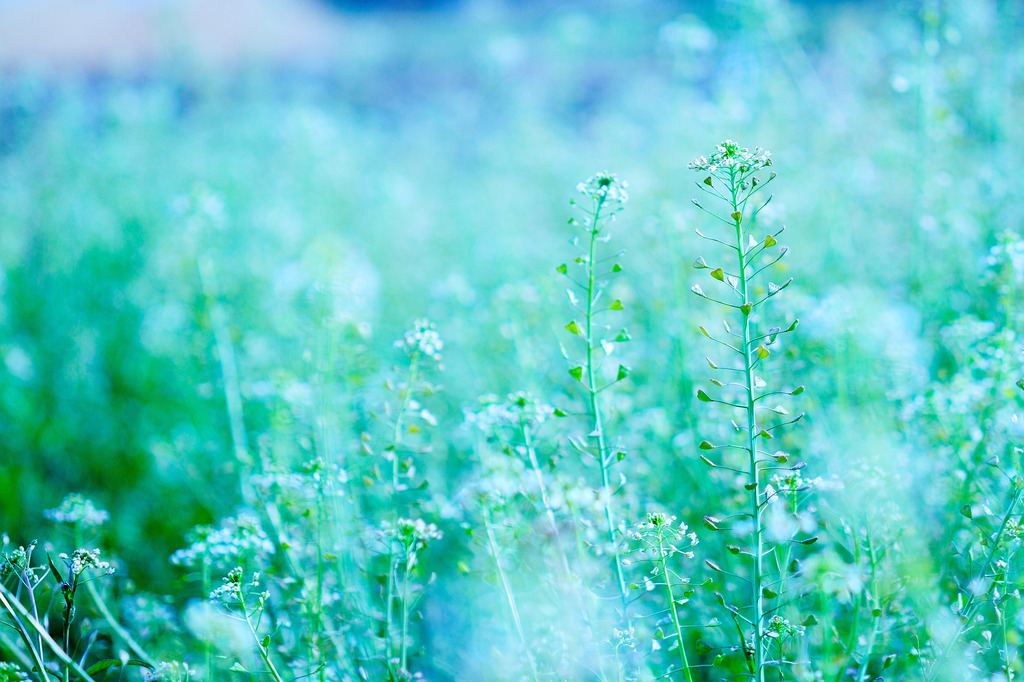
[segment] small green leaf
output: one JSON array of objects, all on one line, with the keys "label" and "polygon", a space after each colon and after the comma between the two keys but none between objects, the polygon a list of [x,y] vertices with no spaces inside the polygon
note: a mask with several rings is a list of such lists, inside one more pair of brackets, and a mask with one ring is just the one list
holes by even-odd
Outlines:
[{"label": "small green leaf", "polygon": [[51,570],[57,578],[59,582],[63,583],[65,582],[60,572],[52,560],[48,553],[47,554],[48,562]]},{"label": "small green leaf", "polygon": [[563,263],[556,268],[556,271],[564,275],[567,274],[567,265]]},{"label": "small green leaf", "polygon": [[727,549],[731,554],[736,555],[737,555],[742,551],[740,547],[733,545],[727,545]]},{"label": "small green leaf", "polygon": [[716,655],[716,656],[712,662],[712,666],[714,667],[718,666],[724,659],[725,655],[721,653]]},{"label": "small green leaf", "polygon": [[699,455],[699,459],[706,465],[711,468],[717,468],[717,466],[709,459],[703,455]]},{"label": "small green leaf", "polygon": [[616,461],[621,461],[625,459],[627,455],[627,453],[623,451],[618,451],[615,453]]},{"label": "small green leaf", "polygon": [[239,662],[235,662],[229,669],[229,671],[233,672],[248,673],[247,669]]},{"label": "small green leaf", "polygon": [[799,386],[791,391],[790,390],[790,395],[796,396],[804,392],[805,388],[804,386]]},{"label": "small green leaf", "polygon": [[620,381],[625,378],[630,374],[631,370],[627,367],[620,364],[618,370],[617,374],[616,381]]},{"label": "small green leaf", "polygon": [[723,572],[719,565],[713,561],[709,559],[705,559],[704,562],[710,569],[716,572]]},{"label": "small green leaf", "polygon": [[724,272],[722,268],[715,268],[710,274],[713,278],[724,282],[725,278]]},{"label": "small green leaf", "polygon": [[771,235],[767,235],[764,241],[765,248],[769,248],[773,246],[777,243],[776,239]]},{"label": "small green leaf", "polygon": [[764,587],[762,590],[762,596],[766,599],[774,599],[779,595],[768,587]]},{"label": "small green leaf", "polygon": [[557,417],[567,417],[568,413],[559,408],[555,408],[553,412],[554,416]]},{"label": "small green leaf", "polygon": [[714,338],[710,335],[710,334],[703,326],[699,326],[698,328],[707,338],[712,339]]},{"label": "small green leaf", "polygon": [[816,619],[813,614],[807,616],[801,624],[805,627],[813,626],[818,624],[817,619]]},{"label": "small green leaf", "polygon": [[713,400],[702,389],[698,389],[697,393],[697,397],[699,401],[706,402],[710,402]]},{"label": "small green leaf", "polygon": [[622,310],[623,306],[620,300],[615,300],[609,307],[610,310]]},{"label": "small green leaf", "polygon": [[697,655],[703,656],[711,652],[712,648],[702,639],[698,639],[695,645],[695,651]]},{"label": "small green leaf", "polygon": [[573,320],[564,327],[572,334],[581,335],[581,331],[575,320]]},{"label": "small green leaf", "polygon": [[713,378],[709,378],[710,384],[711,383],[717,387],[724,387],[724,386],[723,382]]},{"label": "small green leaf", "polygon": [[1022,390],[1024,390],[1024,378],[1020,378],[1016,383],[1016,386]]},{"label": "small green leaf", "polygon": [[270,635],[266,635],[263,640],[262,639],[261,645],[263,649],[267,649],[270,645],[271,641],[271,639]]},{"label": "small green leaf", "polygon": [[626,329],[622,329],[614,339],[615,342],[627,342],[631,340],[631,336]]},{"label": "small green leaf", "polygon": [[896,654],[889,654],[884,656],[882,666],[883,670],[887,669],[895,663],[896,659]]},{"label": "small green leaf", "polygon": [[972,509],[970,504],[964,504],[959,510],[961,514],[968,519],[973,519],[973,514]]},{"label": "small green leaf", "polygon": [[734,221],[739,222],[741,221],[742,217],[742,213],[738,211],[730,214],[730,216]]},{"label": "small green leaf", "polygon": [[786,330],[787,332],[791,332],[796,329],[799,324],[799,318],[796,318]]},{"label": "small green leaf", "polygon": [[796,540],[794,541],[798,543],[804,545],[811,545],[817,542],[818,538],[816,537],[811,537],[809,538]]},{"label": "small green leaf", "polygon": [[611,272],[616,273],[621,272],[622,268],[618,263],[614,264],[611,270]]},{"label": "small green leaf", "polygon": [[715,446],[708,441],[704,440],[698,445],[699,449],[704,450],[712,450]]},{"label": "small green leaf", "polygon": [[757,357],[760,359],[764,359],[770,355],[770,351],[762,345],[759,345],[756,350]]},{"label": "small green leaf", "polygon": [[740,310],[742,311],[745,316],[749,316],[752,310],[752,303],[747,303],[740,306]]},{"label": "small green leaf", "polygon": [[[103,659],[95,663],[85,671],[91,676],[97,673],[122,664],[121,659]],[[124,665],[131,666],[144,667],[151,670],[155,670],[154,666],[145,661],[137,659],[128,659],[124,661]]]},{"label": "small green leaf", "polygon": [[577,366],[568,370],[568,374],[578,381],[582,381],[582,374],[583,370],[582,366]]},{"label": "small green leaf", "polygon": [[718,367],[711,359],[706,357],[707,362],[711,368],[716,370],[719,368]]},{"label": "small green leaf", "polygon": [[457,568],[461,574],[467,575],[472,571],[466,562],[460,560],[457,563]]},{"label": "small green leaf", "polygon": [[[703,524],[709,529],[715,531],[720,530],[717,524],[719,520],[713,517],[709,516],[705,516],[703,519]],[[719,568],[715,570],[720,570]]]},{"label": "small green leaf", "polygon": [[714,186],[713,185],[713,181],[711,176],[707,176],[703,181],[704,184],[710,187]]}]

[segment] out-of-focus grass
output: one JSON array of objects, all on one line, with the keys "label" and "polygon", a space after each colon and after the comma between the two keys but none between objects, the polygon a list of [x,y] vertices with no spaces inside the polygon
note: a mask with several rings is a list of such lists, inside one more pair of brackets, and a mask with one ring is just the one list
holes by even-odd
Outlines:
[{"label": "out-of-focus grass", "polygon": [[[148,590],[171,584],[178,574],[167,561],[190,527],[222,517],[241,502],[215,336],[197,262],[215,263],[217,295],[237,358],[250,446],[308,453],[316,420],[330,413],[338,450],[355,450],[379,403],[381,375],[395,359],[389,345],[420,314],[434,319],[448,344],[437,417],[452,425],[480,393],[530,389],[558,404],[565,367],[558,350],[562,298],[552,268],[572,256],[566,197],[579,180],[605,167],[630,182],[630,212],[613,226],[627,274],[614,291],[630,312],[632,381],[615,400],[636,486],[689,521],[702,516],[701,502],[717,493],[695,459],[697,413],[691,396],[703,362],[696,326],[708,312],[687,297],[696,249],[689,160],[727,136],[769,147],[784,170],[763,220],[786,224],[795,295],[782,305],[805,322],[782,370],[806,383],[807,430],[793,443],[822,473],[897,468],[928,481],[946,466],[920,454],[928,427],[907,425],[903,406],[957,368],[938,331],[966,313],[990,318],[999,307],[981,279],[985,255],[1001,229],[1020,226],[1016,152],[1024,143],[1020,125],[1024,48],[1016,38],[1020,9],[1010,2],[802,5],[772,0],[733,1],[683,8],[651,1],[639,9],[611,1],[589,9],[468,5],[461,12],[361,19],[366,49],[336,63],[192,68],[160,61],[141,75],[6,72],[0,84],[0,422],[0,526],[22,541],[45,535],[40,514],[70,491],[83,491],[112,513],[106,540]],[[468,472],[455,436],[441,435],[424,468],[442,494]],[[224,215],[191,227],[176,201],[200,184],[222,198]],[[911,480],[886,492],[938,524],[939,503]],[[316,386],[332,382],[341,387],[324,402]],[[849,504],[869,507],[870,500],[853,491]]]}]

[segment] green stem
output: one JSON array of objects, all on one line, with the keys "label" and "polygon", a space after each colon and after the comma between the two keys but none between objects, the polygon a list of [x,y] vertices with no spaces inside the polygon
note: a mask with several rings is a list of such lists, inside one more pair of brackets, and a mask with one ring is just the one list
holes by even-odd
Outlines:
[{"label": "green stem", "polygon": [[[753,367],[750,314],[743,314],[742,335],[742,351],[747,402],[746,407],[747,419],[748,489],[750,514],[753,525],[751,548],[753,567],[752,587],[754,664],[755,679],[759,682],[765,681],[763,641],[763,606],[762,602],[763,564],[764,551],[761,526],[760,503],[762,494],[760,468],[757,458],[756,437],[755,389]],[[739,270],[739,290],[743,306],[753,306],[749,294],[742,214],[742,203],[739,198],[740,180],[734,175],[731,184],[731,205],[733,210]]]},{"label": "green stem", "polygon": [[[6,610],[12,614],[16,612],[36,632],[38,636],[51,650],[63,665],[67,666],[82,678],[83,682],[94,682],[93,678],[76,662],[70,658],[63,648],[52,638],[44,626],[28,612],[26,608],[9,591],[6,587],[0,584],[0,604]],[[35,655],[41,674],[46,675],[42,672],[46,669],[41,666],[41,654],[30,647]],[[27,643],[28,639],[27,627],[23,635]]]},{"label": "green stem", "polygon": [[198,259],[201,287],[206,300],[218,356],[223,383],[231,437],[238,469],[240,492],[246,504],[252,504],[251,486],[245,475],[252,464],[245,431],[243,406],[236,357],[227,322],[227,316],[222,305],[218,299],[219,295],[213,259],[207,255]]},{"label": "green stem", "polygon": [[611,484],[609,455],[598,396],[600,390],[594,365],[593,320],[595,313],[594,308],[597,285],[595,273],[595,263],[596,247],[604,198],[598,201],[593,217],[593,223],[590,232],[589,256],[587,262],[587,304],[585,324],[586,344],[587,389],[589,396],[589,408],[595,426],[591,435],[597,439],[597,451],[601,474],[605,516],[607,528],[607,540],[613,554],[616,577],[622,608],[622,621],[628,629],[631,625],[628,610],[627,591],[616,537]]},{"label": "green stem", "polygon": [[483,510],[485,530],[488,542],[488,547],[496,568],[517,635],[521,643],[531,673],[531,677],[535,682],[539,680],[537,668],[528,642],[523,629],[514,593],[502,563],[497,542],[494,535],[490,512],[485,502]]},{"label": "green stem", "polygon": [[154,666],[156,665],[156,660],[145,651],[124,627],[120,625],[114,617],[104,601],[99,594],[94,584],[94,581],[87,581],[85,586],[96,607],[114,632],[135,655],[140,659]]},{"label": "green stem", "polygon": [[239,592],[239,601],[245,621],[257,645],[258,651],[262,659],[267,666],[271,674],[276,682],[284,682],[283,678],[277,670],[270,658],[268,649],[263,645],[255,628],[250,618],[249,612],[247,611],[244,597]]},{"label": "green stem", "polygon": [[[398,499],[400,488],[400,453],[401,439],[404,417],[412,398],[413,388],[419,377],[418,355],[412,354],[408,383],[402,392],[399,408],[396,415],[391,445],[392,465],[392,482],[391,493],[393,530],[397,534],[400,514]],[[389,546],[389,563],[386,604],[385,655],[386,657],[385,665],[390,670],[394,647],[392,632],[394,620],[394,606],[399,557],[394,548],[394,541]],[[404,667],[405,631],[405,605],[403,600],[402,668]]]},{"label": "green stem", "polygon": [[683,634],[673,590],[671,574],[667,564],[666,550],[664,544],[664,531],[659,528],[658,537],[658,553],[660,569],[664,579],[677,641],[684,673],[688,682],[693,682],[692,673],[688,661],[684,644]]}]

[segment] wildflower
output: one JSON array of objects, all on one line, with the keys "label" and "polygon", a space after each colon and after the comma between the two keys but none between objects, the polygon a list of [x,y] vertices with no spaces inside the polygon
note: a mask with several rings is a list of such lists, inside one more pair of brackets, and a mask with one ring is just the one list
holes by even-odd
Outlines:
[{"label": "wildflower", "polygon": [[423,317],[415,321],[413,329],[405,332],[403,338],[395,342],[395,347],[404,350],[410,357],[421,355],[440,362],[441,354],[444,344],[433,323]]},{"label": "wildflower", "polygon": [[628,184],[624,181],[619,181],[616,175],[608,172],[600,172],[577,185],[577,191],[592,198],[595,203],[602,204],[608,202],[621,206],[627,203],[629,197],[626,191]]},{"label": "wildflower", "polygon": [[170,559],[172,563],[190,567],[198,562],[207,563],[215,563],[236,560],[253,553],[272,554],[276,551],[268,535],[261,529],[259,519],[251,514],[243,513],[235,518],[224,519],[220,528],[209,526],[197,526],[190,534],[191,545],[174,553]]},{"label": "wildflower", "polygon": [[209,598],[212,602],[235,603],[241,600],[241,581],[244,570],[240,567],[236,567],[229,572],[227,576],[223,578],[223,584],[210,593]]},{"label": "wildflower", "polygon": [[0,682],[20,682],[29,678],[28,674],[24,671],[15,663],[4,662],[0,662]]},{"label": "wildflower", "polygon": [[108,512],[96,508],[92,501],[85,498],[80,494],[74,493],[66,496],[58,507],[43,511],[44,517],[58,523],[63,523],[85,527],[98,527],[105,523],[109,518]]},{"label": "wildflower", "polygon": [[11,575],[19,575],[28,569],[28,557],[36,542],[32,542],[27,549],[22,546],[11,552],[4,552],[0,559],[0,581],[4,580]]},{"label": "wildflower", "polygon": [[70,557],[65,553],[61,553],[59,556],[67,565],[69,569],[69,583],[71,578],[78,576],[87,569],[94,569],[106,575],[112,575],[116,570],[111,566],[109,562],[99,561],[100,549],[89,550],[85,549],[76,549]]},{"label": "wildflower", "polygon": [[688,165],[691,170],[707,171],[713,174],[722,169],[728,173],[734,172],[745,173],[752,172],[771,165],[771,153],[759,147],[755,147],[752,152],[746,148],[741,148],[731,140],[727,140],[717,146],[716,152],[709,159],[703,155]]},{"label": "wildflower", "polygon": [[765,635],[774,638],[781,638],[803,636],[805,629],[803,626],[792,625],[789,620],[777,615],[770,619],[765,630]]}]

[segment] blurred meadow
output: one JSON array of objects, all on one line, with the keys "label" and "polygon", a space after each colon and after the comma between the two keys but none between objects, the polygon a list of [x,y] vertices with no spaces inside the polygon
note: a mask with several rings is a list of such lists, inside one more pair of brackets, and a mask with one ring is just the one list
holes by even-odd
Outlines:
[{"label": "blurred meadow", "polygon": [[[350,680],[1004,680],[1024,673],[1021,536],[1024,387],[1024,197],[1016,171],[1024,141],[1024,7],[1017,1],[636,0],[319,3],[309,0],[0,0],[0,531],[3,537],[0,679],[289,679]],[[708,379],[724,351],[710,338],[738,314],[701,297],[723,283],[746,302],[746,287],[716,273],[724,248],[697,235],[732,237],[692,200],[752,230],[751,244],[790,248],[769,273],[786,290],[756,309],[751,324],[800,325],[770,346],[771,357],[736,395],[781,387],[795,427],[770,434],[716,404]],[[771,151],[771,200],[760,213],[719,211],[701,190],[722,186],[710,156],[727,140]],[[767,465],[725,467],[709,448],[740,433],[763,439]],[[669,519],[672,550],[650,559],[641,548]],[[107,568],[75,561],[74,549],[100,549]],[[579,300],[606,308],[592,329]],[[597,272],[589,235],[615,272]]]}]

